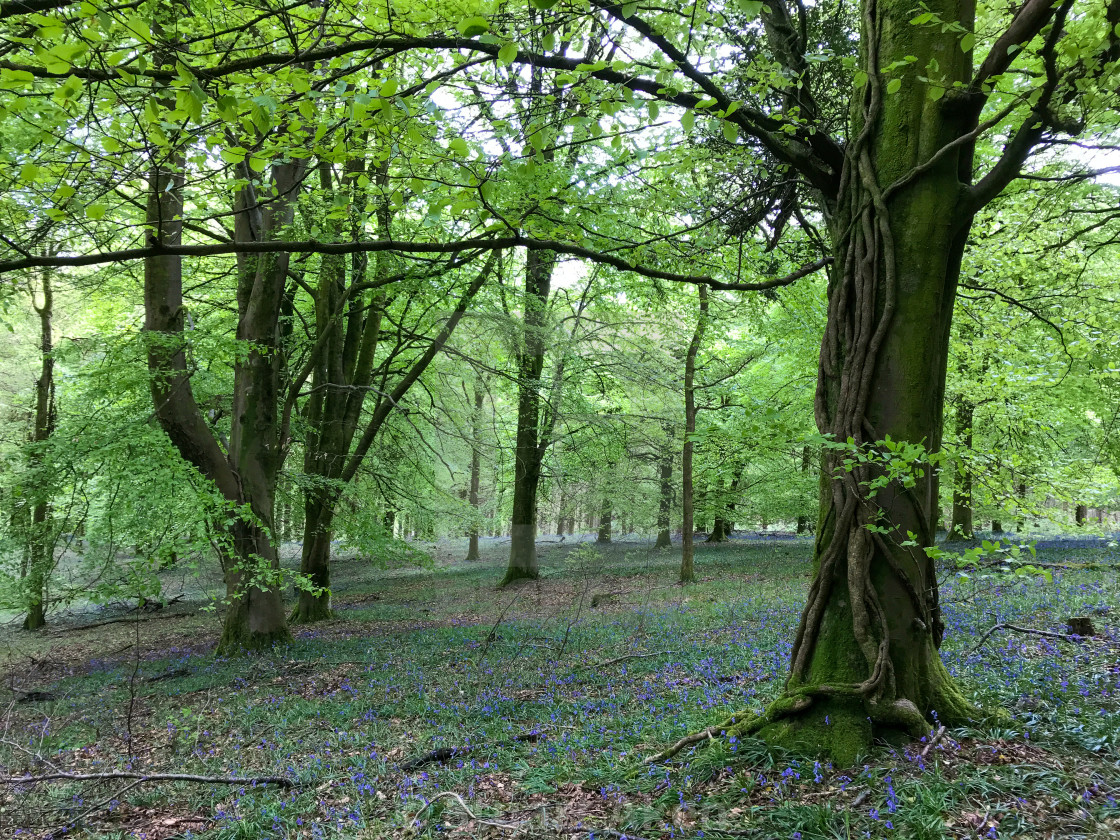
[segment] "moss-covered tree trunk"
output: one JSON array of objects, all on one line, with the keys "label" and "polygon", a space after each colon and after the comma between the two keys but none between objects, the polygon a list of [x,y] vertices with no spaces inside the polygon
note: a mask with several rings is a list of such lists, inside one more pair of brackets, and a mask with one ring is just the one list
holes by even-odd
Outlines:
[{"label": "moss-covered tree trunk", "polygon": [[[963,251],[974,211],[961,184],[970,178],[971,152],[958,139],[970,129],[971,110],[931,96],[929,86],[907,72],[898,91],[887,87],[892,75],[880,69],[913,62],[915,67],[938,65],[947,85],[971,81],[971,55],[938,27],[911,24],[912,8],[902,3],[864,0],[861,62],[870,79],[858,96],[831,231],[835,250],[815,409],[819,430],[851,448],[825,450],[813,580],[794,645],[787,691],[759,724],[767,738],[850,762],[867,747],[878,730],[901,730],[914,737],[927,732],[935,714],[944,724],[964,721],[975,714],[950,677],[938,654],[943,631],[934,566],[922,549],[931,544],[938,507],[932,469],[914,472],[911,487],[893,480],[872,494],[867,488],[882,477],[883,440],[908,441],[938,451],[942,437],[942,414],[952,311]],[[934,14],[972,29],[974,10],[970,0],[941,0],[929,6]],[[848,472],[843,462],[853,457],[869,459]]]},{"label": "moss-covered tree trunk", "polygon": [[[238,255],[237,337],[244,351],[235,362],[230,436],[227,448],[220,445],[194,398],[186,352],[182,258],[158,251],[144,260],[145,327],[151,390],[156,419],[180,454],[214,485],[236,514],[215,525],[214,531],[227,588],[226,611],[218,653],[265,648],[290,639],[279,582],[279,559],[272,541],[276,485],[285,452],[279,395],[283,361],[280,322],[289,262],[287,254]],[[173,247],[182,244],[184,151],[178,142],[152,156],[145,221],[150,242]],[[268,187],[275,197],[263,208],[246,185],[237,194],[234,217],[235,234],[240,241],[278,237],[289,226],[304,163],[292,162],[274,165]]]}]

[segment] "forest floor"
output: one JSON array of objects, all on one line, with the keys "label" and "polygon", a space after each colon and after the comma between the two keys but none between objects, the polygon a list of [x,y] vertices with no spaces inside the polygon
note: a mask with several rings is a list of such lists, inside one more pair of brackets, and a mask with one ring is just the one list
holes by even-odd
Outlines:
[{"label": "forest floor", "polygon": [[[1116,838],[1120,833],[1120,552],[1115,546],[1054,543],[1038,552],[1054,579],[945,576],[946,664],[976,701],[1010,710],[1014,723],[1000,730],[954,730],[902,747],[877,746],[858,767],[835,767],[768,748],[755,740],[709,742],[664,764],[645,766],[640,759],[738,709],[759,709],[780,690],[808,578],[811,544],[803,540],[740,540],[698,549],[698,584],[675,584],[679,550],[656,552],[646,544],[541,543],[542,580],[496,590],[508,547],[488,540],[480,563],[465,565],[459,543],[442,544],[429,567],[384,571],[358,559],[340,560],[333,575],[337,620],[297,629],[294,645],[249,659],[214,659],[219,619],[182,600],[160,613],[89,627],[88,615],[32,636],[10,628],[0,634],[7,698],[0,745],[0,766],[9,774],[156,772],[238,777],[286,776],[295,786],[120,779],[7,784],[0,791],[0,837],[166,838],[659,838]],[[1069,617],[1091,616],[1098,636],[1079,640],[1061,638]],[[999,624],[1048,631],[1051,637],[1000,628],[979,646],[983,633]]]}]

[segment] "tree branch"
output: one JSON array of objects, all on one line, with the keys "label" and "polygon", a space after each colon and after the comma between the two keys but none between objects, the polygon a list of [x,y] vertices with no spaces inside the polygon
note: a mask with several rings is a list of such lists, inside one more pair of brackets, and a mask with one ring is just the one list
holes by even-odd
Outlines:
[{"label": "tree branch", "polygon": [[345,254],[391,251],[413,254],[448,254],[470,249],[493,250],[520,247],[530,250],[551,251],[577,257],[649,278],[698,285],[705,284],[714,289],[732,291],[759,291],[785,286],[824,267],[832,258],[823,258],[786,276],[755,283],[735,283],[723,282],[706,275],[692,275],[666,271],[633,263],[613,253],[605,253],[558,240],[541,239],[519,235],[424,243],[383,240],[356,241],[332,243],[315,240],[287,241],[240,241],[202,245],[164,245],[154,242],[145,247],[73,256],[32,256],[14,260],[0,261],[0,274],[40,267],[79,267],[132,261],[161,256],[204,257],[236,254],[293,253]]}]

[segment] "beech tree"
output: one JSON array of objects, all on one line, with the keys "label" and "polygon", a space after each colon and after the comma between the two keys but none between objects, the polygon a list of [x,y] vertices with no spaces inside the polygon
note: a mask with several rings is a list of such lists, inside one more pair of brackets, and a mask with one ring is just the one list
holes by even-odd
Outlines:
[{"label": "beech tree", "polygon": [[[942,0],[921,6],[889,0],[809,6],[777,0],[694,7],[686,14],[641,2],[533,0],[501,14],[470,4],[465,17],[444,19],[442,7],[404,16],[378,6],[359,18],[346,9],[307,7],[278,23],[274,13],[236,7],[236,20],[255,36],[238,41],[227,30],[188,32],[139,25],[123,6],[106,22],[85,6],[39,21],[0,68],[2,82],[22,94],[14,122],[53,100],[49,141],[106,141],[123,150],[122,93],[152,142],[126,151],[134,190],[141,166],[148,184],[144,238],[85,235],[83,252],[40,258],[25,235],[4,244],[0,274],[40,267],[145,260],[155,404],[170,438],[240,513],[232,530],[236,571],[252,556],[261,575],[238,583],[229,638],[266,642],[285,633],[272,581],[271,501],[285,437],[274,396],[280,376],[276,311],[283,304],[290,253],[448,253],[526,249],[527,299],[540,301],[557,255],[568,254],[647,278],[746,292],[778,288],[829,265],[829,296],[814,409],[824,448],[814,577],[795,641],[786,693],[759,718],[731,717],[724,727],[850,759],[881,729],[924,732],[935,712],[944,723],[973,719],[979,714],[956,687],[937,654],[943,631],[933,565],[923,549],[932,544],[939,491],[936,473],[918,457],[941,449],[947,357],[956,292],[973,218],[1028,167],[1041,169],[1061,136],[1109,129],[1100,119],[1113,108],[1120,18],[1118,0],[1030,0],[1013,10]],[[338,136],[315,122],[315,99],[345,95],[355,122],[390,107],[438,113],[429,86],[486,65],[493,91],[523,90],[576,131],[524,131],[508,152],[525,160],[517,169],[477,167],[427,207],[450,210],[454,223],[435,222],[407,242],[292,236],[292,191],[312,169],[306,160],[332,154]],[[722,152],[774,175],[741,196],[760,239],[777,248],[791,219],[820,250],[802,270],[745,282],[729,236],[696,199],[670,217],[664,203],[681,199],[691,160],[675,143],[637,150],[625,137],[658,126],[670,108],[688,133],[700,127],[723,140]],[[190,396],[182,290],[182,258],[238,254],[241,341],[229,448],[221,448]],[[545,164],[593,136],[603,157],[578,175],[584,190],[615,198],[617,173],[671,171],[644,200],[587,202],[596,212],[572,223],[564,209],[574,187],[544,210],[517,194],[506,206],[500,187],[540,176]],[[214,232],[205,212],[187,224],[185,171],[208,172],[219,156],[242,168],[232,235],[216,243],[184,244],[182,230]],[[375,92],[355,75],[406,53],[425,68],[424,81],[404,90],[389,78]],[[210,129],[203,161],[181,132],[206,118],[237,123],[253,141],[237,147]],[[36,180],[45,142],[41,137],[9,153],[8,181]],[[532,343],[541,306],[525,307],[524,379],[537,383],[544,348]],[[445,136],[446,156],[484,163],[483,147]],[[51,216],[76,228],[74,190],[52,197]],[[885,465],[901,453],[916,467],[905,480],[892,479]],[[527,545],[536,521],[518,513],[519,542]],[[537,572],[511,555],[509,579]],[[18,2],[1,7],[4,21],[31,13]],[[75,49],[60,45],[68,29],[85,33]],[[508,136],[511,122],[498,113],[494,135]],[[36,15],[70,8],[36,2]],[[547,71],[555,89],[531,88]],[[267,200],[247,201],[249,183]],[[564,109],[570,93],[580,108]]]}]

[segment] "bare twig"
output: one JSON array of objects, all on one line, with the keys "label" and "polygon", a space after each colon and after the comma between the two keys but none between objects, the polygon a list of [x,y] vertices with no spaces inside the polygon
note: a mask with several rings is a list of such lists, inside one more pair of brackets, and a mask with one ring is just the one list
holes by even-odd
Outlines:
[{"label": "bare twig", "polygon": [[80,774],[60,771],[48,774],[0,777],[0,785],[31,784],[54,781],[100,781],[116,779],[133,779],[143,783],[161,781],[176,781],[209,784],[246,785],[259,785],[272,784],[285,788],[295,787],[297,783],[285,777],[270,776],[250,777],[231,777],[168,773],[151,773],[147,774],[122,771]]},{"label": "bare twig", "polygon": [[[477,744],[459,747],[444,747],[435,749],[424,755],[410,760],[401,765],[401,771],[408,772],[432,763],[441,763],[456,757],[468,754],[490,746],[489,744]],[[518,735],[511,740],[491,745],[496,748],[512,746],[513,743],[535,742],[543,737],[539,731],[535,731]]]},{"label": "bare twig", "polygon": [[1004,629],[1020,633],[1058,639],[1073,642],[1077,640],[1069,634],[1051,631],[1047,631],[1030,628],[1026,628],[1010,624],[1002,623],[995,625],[985,632],[976,645],[966,654],[970,656],[980,649],[991,635],[992,636],[998,630]]},{"label": "bare twig", "polygon": [[603,661],[585,664],[577,666],[574,670],[595,669],[603,668],[626,661],[631,660],[648,658],[675,654],[678,651],[672,650],[666,650],[639,654],[631,654]]},{"label": "bare twig", "polygon": [[472,811],[459,794],[450,791],[446,791],[438,794],[431,798],[417,814],[415,818],[418,821],[421,815],[433,805],[437,801],[442,798],[450,798],[456,801],[471,820],[481,824],[508,830],[516,831],[520,829],[519,825],[488,820],[481,818]]},{"label": "bare twig", "polygon": [[922,749],[919,754],[920,757],[924,758],[935,745],[939,742],[946,732],[946,727],[942,724],[930,738],[926,745]]}]

